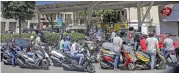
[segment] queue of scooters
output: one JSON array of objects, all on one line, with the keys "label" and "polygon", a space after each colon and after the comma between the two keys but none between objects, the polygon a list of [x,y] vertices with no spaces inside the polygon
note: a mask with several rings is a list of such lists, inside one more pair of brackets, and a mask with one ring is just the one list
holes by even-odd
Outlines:
[{"label": "queue of scooters", "polygon": [[[127,45],[123,45],[123,47],[121,51],[121,54],[118,66],[120,68],[127,68],[128,70],[143,69],[148,69],[152,68],[150,66],[151,60],[151,56],[145,52],[144,52],[141,50],[137,50],[131,49],[134,47]],[[168,66],[174,67],[175,65],[176,67],[178,60],[177,62],[176,58],[177,60],[175,52],[172,52],[165,57],[163,55],[161,52],[161,51],[157,52],[156,52],[155,69],[164,69]],[[106,69],[113,68],[114,66],[114,61],[115,57],[114,52],[113,52],[109,49],[104,47],[101,52],[102,54],[101,53],[100,65],[102,69]]]},{"label": "queue of scooters", "polygon": [[64,70],[72,71],[76,70],[74,71],[78,70],[76,71],[86,71],[90,73],[94,73],[95,72],[95,68],[93,64],[91,63],[93,63],[93,59],[89,56],[87,54],[88,49],[84,48],[81,48],[78,53],[80,53],[84,55],[84,57],[83,62],[80,66],[78,62],[79,58],[76,58],[72,57],[70,53],[64,53],[63,51],[55,50],[55,49],[51,51],[50,56],[51,59],[54,65],[58,66],[62,66]]},{"label": "queue of scooters", "polygon": [[[94,73],[95,72],[95,68],[93,64],[92,65],[93,61],[91,57],[87,55],[88,50],[83,48],[80,49],[78,53],[80,53],[84,55],[83,63],[80,65],[79,66],[78,61],[80,59],[76,58],[73,58],[70,53],[65,53],[62,51],[58,50],[54,47],[51,47],[47,48],[43,46],[36,46],[34,47],[33,48],[33,52],[35,55],[35,57],[28,56],[26,53],[25,49],[21,50],[16,50],[15,53],[16,51],[15,58],[15,64],[19,66],[21,68],[35,68],[47,70],[50,68],[48,67],[52,64],[50,63],[52,60],[53,65],[58,66],[64,67],[63,68],[64,70],[68,70],[72,71],[75,70],[82,71],[86,71],[90,73]],[[3,54],[2,61],[5,65],[11,65],[11,62],[12,58],[10,54],[9,50],[4,49],[2,53]],[[45,49],[49,49],[51,51],[45,51]]]},{"label": "queue of scooters", "polygon": [[[33,58],[32,56],[28,56],[26,53],[26,49],[25,48],[23,49],[16,49],[14,53],[15,55],[15,65],[17,65],[21,68],[35,68],[48,70],[50,65],[50,58],[46,51],[45,52],[45,47],[43,46],[34,46],[33,52],[34,54]],[[12,63],[12,57],[9,51],[9,49],[5,48],[4,49],[2,55],[2,62],[6,65],[11,65]]]}]

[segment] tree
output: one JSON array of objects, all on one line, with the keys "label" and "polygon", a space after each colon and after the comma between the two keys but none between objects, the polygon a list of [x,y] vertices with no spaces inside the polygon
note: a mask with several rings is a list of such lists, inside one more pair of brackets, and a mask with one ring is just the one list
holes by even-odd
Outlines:
[{"label": "tree", "polygon": [[45,14],[46,18],[49,22],[49,24],[50,24],[52,29],[53,29],[54,21],[55,18],[56,20],[56,14],[54,13],[48,13],[50,14]]},{"label": "tree", "polygon": [[7,19],[14,19],[18,20],[19,24],[19,33],[21,36],[21,27],[22,25],[21,24],[23,21],[32,19],[33,16],[34,18],[34,13],[36,2],[34,1],[2,1],[2,5],[1,8],[2,12],[2,16]]}]

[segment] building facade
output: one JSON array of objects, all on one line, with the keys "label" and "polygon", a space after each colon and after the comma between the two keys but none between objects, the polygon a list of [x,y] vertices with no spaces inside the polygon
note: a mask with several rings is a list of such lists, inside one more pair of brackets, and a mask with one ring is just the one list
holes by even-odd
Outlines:
[{"label": "building facade", "polygon": [[[1,16],[1,32],[6,31],[10,31],[8,30],[13,31],[18,31],[19,24],[17,20],[13,19],[6,19]],[[39,24],[38,16],[36,12],[35,13],[35,17],[34,17],[30,20],[26,20],[26,21],[22,23],[22,29],[28,28],[32,28],[37,29]],[[56,18],[54,20],[55,23],[59,22],[58,21],[58,17],[62,18],[63,22],[71,21],[67,23],[72,24],[72,22],[71,22],[73,19],[73,12],[61,12],[58,14],[56,14]],[[47,20],[45,15],[43,14],[41,14],[40,17],[40,19],[44,19],[39,21],[41,22],[39,23],[43,23],[44,28],[45,27],[49,27],[50,26],[48,20]]]}]

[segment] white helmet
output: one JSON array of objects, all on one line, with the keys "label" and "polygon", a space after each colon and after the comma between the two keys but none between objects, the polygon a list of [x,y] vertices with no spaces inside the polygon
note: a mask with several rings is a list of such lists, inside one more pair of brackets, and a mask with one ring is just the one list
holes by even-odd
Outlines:
[{"label": "white helmet", "polygon": [[32,39],[34,39],[34,36],[29,37]]}]

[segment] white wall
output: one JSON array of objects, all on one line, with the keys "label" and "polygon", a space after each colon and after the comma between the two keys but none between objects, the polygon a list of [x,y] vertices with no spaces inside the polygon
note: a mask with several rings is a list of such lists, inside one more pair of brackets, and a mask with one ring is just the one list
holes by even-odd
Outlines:
[{"label": "white wall", "polygon": [[179,27],[178,28],[177,22],[161,22],[160,25],[160,32],[161,34],[170,33],[174,35],[178,35],[178,31]]}]

